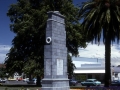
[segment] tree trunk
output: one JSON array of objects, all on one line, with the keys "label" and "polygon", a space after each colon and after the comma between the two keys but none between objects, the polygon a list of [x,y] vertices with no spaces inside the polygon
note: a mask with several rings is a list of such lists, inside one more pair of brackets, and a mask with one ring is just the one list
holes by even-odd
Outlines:
[{"label": "tree trunk", "polygon": [[104,78],[105,82],[105,87],[109,87],[111,83],[111,42],[110,33],[108,33],[106,34],[105,45],[105,80]]},{"label": "tree trunk", "polygon": [[37,80],[36,84],[37,86],[41,86],[41,80],[40,76],[37,76]]},{"label": "tree trunk", "polygon": [[31,82],[32,79],[31,74],[29,74],[29,79]]}]

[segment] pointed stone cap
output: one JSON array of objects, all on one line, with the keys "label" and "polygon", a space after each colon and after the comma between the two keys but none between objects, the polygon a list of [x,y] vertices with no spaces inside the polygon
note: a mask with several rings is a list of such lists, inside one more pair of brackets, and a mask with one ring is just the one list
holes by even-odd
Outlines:
[{"label": "pointed stone cap", "polygon": [[56,16],[63,18],[65,18],[65,16],[64,16],[58,11],[51,11],[47,12],[48,14],[48,18],[51,18],[53,16],[51,15]]}]

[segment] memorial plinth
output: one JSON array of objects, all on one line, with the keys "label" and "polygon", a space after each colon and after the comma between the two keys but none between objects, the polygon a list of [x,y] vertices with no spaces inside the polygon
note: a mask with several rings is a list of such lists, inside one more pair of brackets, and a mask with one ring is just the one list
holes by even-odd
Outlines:
[{"label": "memorial plinth", "polygon": [[67,56],[66,39],[66,34],[65,27],[64,16],[62,15],[57,11],[51,11],[49,12],[48,13],[48,17],[46,31],[46,45],[44,47],[44,78],[42,80],[42,88],[40,89],[45,90],[69,90],[69,82],[67,72]]}]

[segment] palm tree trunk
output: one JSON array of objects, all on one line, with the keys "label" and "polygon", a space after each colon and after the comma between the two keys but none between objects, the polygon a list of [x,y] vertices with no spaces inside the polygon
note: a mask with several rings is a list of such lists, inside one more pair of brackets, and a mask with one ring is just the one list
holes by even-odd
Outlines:
[{"label": "palm tree trunk", "polygon": [[111,83],[111,42],[110,33],[108,33],[106,34],[105,47],[105,87],[109,87]]}]

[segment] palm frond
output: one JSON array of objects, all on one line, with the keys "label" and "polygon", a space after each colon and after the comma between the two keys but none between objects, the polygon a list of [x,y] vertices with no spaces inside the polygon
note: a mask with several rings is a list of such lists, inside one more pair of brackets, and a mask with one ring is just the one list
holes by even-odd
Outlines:
[{"label": "palm frond", "polygon": [[120,21],[120,17],[115,10],[114,13],[118,21],[119,23]]},{"label": "palm frond", "polygon": [[116,9],[119,16],[120,14],[120,7],[116,6]]},{"label": "palm frond", "polygon": [[82,8],[82,10],[83,10],[96,3],[94,2],[88,2],[84,4]]},{"label": "palm frond", "polygon": [[111,16],[110,13],[110,9],[107,9],[106,14],[106,18],[108,23],[110,23]]}]

